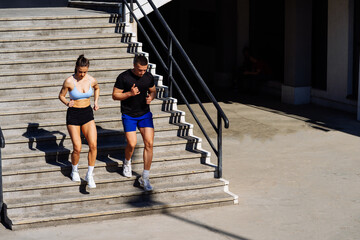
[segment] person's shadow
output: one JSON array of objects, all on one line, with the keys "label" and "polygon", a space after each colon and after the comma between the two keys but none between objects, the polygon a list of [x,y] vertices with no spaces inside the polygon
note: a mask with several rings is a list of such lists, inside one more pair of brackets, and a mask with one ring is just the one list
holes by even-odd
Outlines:
[{"label": "person's shadow", "polygon": [[[65,133],[58,131],[49,131],[39,127],[39,123],[29,123],[26,132],[21,136],[23,136],[29,139],[28,146],[30,150],[37,151],[35,150],[41,151],[45,153],[45,162],[52,165],[60,167],[61,172],[64,176],[69,177],[70,171],[71,162],[69,160],[70,150],[64,147],[64,142],[66,137]],[[58,144],[58,139],[57,135],[61,136]]]},{"label": "person's shadow", "polygon": [[105,129],[97,125],[98,139],[98,148],[99,150],[96,159],[106,164],[106,168],[107,172],[112,173],[116,173],[122,176],[122,167],[120,168],[119,164],[124,160],[125,156],[124,149],[115,147],[115,145],[121,145],[126,144],[126,140],[125,136],[123,132],[117,130]]}]

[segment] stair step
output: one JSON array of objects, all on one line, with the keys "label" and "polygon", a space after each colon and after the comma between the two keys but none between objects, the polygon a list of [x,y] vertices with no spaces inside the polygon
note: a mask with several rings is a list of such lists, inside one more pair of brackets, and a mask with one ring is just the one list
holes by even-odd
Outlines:
[{"label": "stair step", "polygon": [[[48,109],[49,111],[53,111],[57,109],[62,111],[67,109],[65,105],[60,101],[57,94],[51,92],[39,95],[15,96],[7,97],[0,99],[0,105],[2,113],[0,113],[0,119],[2,115],[3,116],[15,114],[15,115],[24,114],[28,114],[34,112],[44,111],[44,109]],[[116,101],[112,99],[112,91],[114,83],[113,81],[112,87],[104,90],[100,88],[99,106],[107,107],[111,107],[115,105],[120,107],[120,101]],[[154,99],[151,104],[155,109],[159,105],[163,104],[163,100]],[[59,87],[57,92],[60,92],[61,87]],[[92,95],[91,101],[93,97]],[[31,109],[28,108],[31,107]]]},{"label": "stair step", "polygon": [[38,48],[62,46],[87,45],[91,45],[96,44],[100,42],[103,44],[115,44],[126,43],[135,49],[134,47],[138,47],[139,51],[141,51],[141,43],[134,43],[130,42],[132,35],[131,33],[123,32],[122,33],[100,34],[91,35],[89,34],[80,35],[58,36],[50,36],[38,38],[22,38],[16,39],[12,38],[6,39],[0,39],[0,47],[3,49],[26,48],[24,47],[34,48]]},{"label": "stair step", "polygon": [[[51,95],[47,94],[42,94],[38,96],[34,96],[34,94],[27,96],[15,96],[12,98],[6,98],[0,99],[0,108],[5,112],[11,112],[15,108],[21,111],[28,109],[33,106],[41,105],[45,108],[62,104],[59,100],[58,96],[51,93]],[[112,98],[112,94],[110,91],[110,86],[106,89],[101,89],[99,98],[98,102],[100,107],[104,105],[107,105],[115,102]],[[111,92],[113,87],[111,86]],[[60,88],[57,89],[60,91]]]},{"label": "stair step", "polygon": [[[22,53],[31,52],[29,53],[38,52],[44,52],[51,51],[49,52],[67,51],[71,51],[81,49],[81,50],[90,49],[99,49],[116,48],[121,47],[125,48],[129,45],[125,43],[107,44],[106,45],[98,42],[97,44],[93,44],[91,45],[85,46],[78,44],[79,45],[65,46],[61,46],[57,45],[52,47],[45,46],[41,47],[37,46],[31,48],[25,47],[21,49],[4,49],[0,50],[1,55],[2,54],[13,53]],[[49,60],[53,59],[55,55],[50,55]],[[73,54],[69,56],[66,57],[75,59],[74,58]],[[6,61],[10,61],[10,59],[3,59],[2,62]],[[30,62],[33,61],[37,61],[35,60],[30,60]],[[18,60],[19,59],[14,59],[14,61]]]},{"label": "stair step", "polygon": [[[15,175],[44,173],[49,172],[56,172],[60,170],[64,172],[71,170],[71,164],[70,159],[64,159],[57,161],[47,162],[42,159],[37,161],[30,158],[26,163],[18,163],[14,160],[8,161],[4,161],[3,170],[3,177]],[[177,150],[179,151],[165,152],[159,153],[154,156],[152,166],[156,168],[159,165],[168,164],[168,166],[176,165],[187,164],[194,161],[200,163],[201,158],[205,158],[207,153],[184,151]],[[122,166],[122,162],[124,158],[124,154],[119,152],[114,154],[106,154],[104,155],[98,154],[95,169],[99,168],[116,166]],[[142,152],[132,156],[133,169],[141,168],[143,163],[142,157],[143,159]],[[80,162],[78,167],[80,171],[86,171],[87,167],[87,156],[81,156]]]},{"label": "stair step", "polygon": [[[69,77],[69,75],[65,76],[64,74],[64,78],[59,80],[53,81],[48,81],[47,79],[41,80],[32,80],[30,85],[26,78],[22,78],[15,82],[9,82],[5,85],[0,87],[0,96],[4,97],[5,101],[12,98],[6,96],[17,96],[17,95],[25,97],[29,95],[33,97],[35,95],[41,95],[45,92],[52,93],[57,96],[66,77]],[[116,81],[116,77],[112,78],[100,77],[102,78],[96,78],[100,87],[100,90],[104,89],[111,92]],[[162,78],[158,75],[154,75],[155,84],[159,84],[162,85]],[[120,71],[117,73],[119,74],[122,72]]]},{"label": "stair step", "polygon": [[[66,107],[62,108],[64,109],[58,108],[47,109],[47,112],[40,111],[36,112],[35,111],[31,112],[22,111],[17,114],[13,112],[6,112],[0,115],[0,121],[4,127],[4,128],[11,124],[17,125],[26,124],[30,127],[38,127],[38,123],[52,119],[56,119],[62,121],[62,125],[66,125]],[[121,116],[119,104],[113,103],[114,105],[109,104],[105,105],[103,104],[99,110],[94,112],[95,124],[98,119],[106,116],[112,119],[116,118]],[[179,122],[182,116],[181,112],[176,112],[167,112],[169,117],[171,117],[170,121],[166,120],[161,117],[154,120],[157,121],[167,123]],[[150,106],[152,112],[156,115],[161,112],[162,104]],[[22,134],[26,133],[25,130]]]},{"label": "stair step", "polygon": [[106,23],[117,23],[119,19],[117,14],[105,14],[101,13],[80,15],[77,12],[77,15],[53,16],[34,16],[28,17],[24,16],[20,17],[0,17],[0,27],[4,28],[7,27],[16,27],[20,26],[24,27],[41,26],[48,26],[71,25],[84,25]]},{"label": "stair step", "polygon": [[[24,178],[19,180],[14,176],[15,180],[11,180],[11,176],[7,176],[7,181],[3,183],[3,191],[5,195],[11,192],[25,191],[29,191],[43,189],[58,188],[57,192],[65,190],[63,191],[77,191],[79,186],[85,182],[72,182],[68,174],[64,175],[60,170],[51,174],[45,173],[39,173],[37,179],[30,179]],[[209,166],[200,164],[193,164],[191,165],[180,165],[173,167],[160,167],[151,169],[151,178],[154,183],[159,182],[164,182],[161,178],[168,177],[192,174],[209,173],[213,174],[215,169]],[[94,172],[94,178],[97,185],[117,182],[132,181],[137,179],[142,170],[135,172],[131,178],[123,177],[121,174],[121,168],[112,169],[110,173],[104,168],[98,168]],[[21,196],[25,196],[26,192],[22,192]]]},{"label": "stair step", "polygon": [[[95,209],[88,208],[82,209],[74,209],[73,211],[66,214],[62,213],[58,214],[54,213],[53,214],[49,213],[44,216],[28,217],[26,218],[12,219],[12,225],[13,229],[20,229],[26,227],[48,226],[62,224],[69,224],[69,222],[85,222],[103,219],[103,220],[136,215],[142,214],[155,213],[161,211],[169,211],[178,209],[196,207],[196,208],[222,204],[234,204],[234,198],[226,193],[219,193],[215,194],[211,194],[198,196],[189,196],[186,198],[178,198],[177,196],[170,198],[165,202],[151,200],[151,194],[147,199],[149,200],[138,203],[134,203],[130,202],[125,204],[105,204],[105,206],[100,206]],[[144,194],[143,196],[149,196]]]},{"label": "stair step", "polygon": [[[103,55],[115,55],[113,54],[121,55],[126,54],[130,52],[130,45],[124,43],[108,44],[104,44],[96,43],[98,44],[76,45],[57,46],[49,47],[38,47],[15,49],[10,49],[0,50],[0,61],[8,61],[27,58],[36,59],[40,58],[55,57],[63,57],[72,58],[76,61],[76,57],[82,54],[89,57]],[[11,72],[9,72],[5,75],[12,76]],[[1,76],[6,74],[2,74]]]},{"label": "stair step", "polygon": [[[34,125],[29,125],[25,133],[19,134],[6,135],[6,144],[8,145],[22,143],[27,143],[31,140],[34,143],[38,142],[59,140],[70,139],[69,135],[68,137],[67,127],[63,126],[63,132],[57,127],[58,131],[49,131],[45,129],[41,128],[41,129],[37,128],[34,123]],[[165,124],[161,122],[159,123],[155,121],[154,124],[155,132],[159,132],[172,130],[185,129],[190,127],[190,125],[184,123],[172,124]],[[121,135],[125,134],[122,127],[108,128],[102,128],[97,122],[97,134],[100,136]],[[122,126],[122,122],[120,118],[118,121],[119,122],[118,126]],[[155,119],[161,117],[161,115],[155,116]],[[167,117],[170,115],[162,115]],[[141,134],[140,133],[137,129],[137,133]]]},{"label": "stair step", "polygon": [[[7,130],[3,130],[7,145],[9,144],[24,143],[32,141],[35,142],[40,141],[55,140],[59,140],[64,139],[64,134],[67,137],[68,132],[67,127],[64,123],[64,121],[59,122],[41,126],[37,123],[29,123],[26,125],[16,125],[21,127],[17,128],[12,126],[8,126]],[[106,131],[113,134],[113,131],[121,131],[114,134],[123,134],[123,130],[122,121],[120,115],[116,118],[96,118],[95,121],[98,132],[101,135],[105,135]],[[185,129],[189,127],[189,125],[184,123],[172,123],[167,122],[167,125],[163,118],[169,118],[170,114],[165,112],[160,112],[158,113],[153,113],[154,124],[156,132],[166,131],[170,129]],[[161,120],[157,120],[161,118]]]},{"label": "stair step", "polygon": [[[7,155],[17,151],[30,152],[39,151],[43,151],[47,152],[48,149],[53,149],[58,148],[59,150],[72,149],[72,144],[69,135],[65,132],[55,131],[50,135],[46,133],[48,135],[36,137],[29,136],[21,138],[13,139],[9,139],[6,146],[3,150],[4,160]],[[118,144],[122,144],[126,142],[125,135],[122,129],[103,129],[98,128],[98,146],[104,146],[109,143]],[[155,129],[155,140],[167,137],[180,135],[179,133],[179,129],[189,129],[190,127],[185,125],[181,127],[173,125],[168,124],[160,127],[161,124],[157,124],[157,129]],[[138,131],[137,135],[139,144],[143,142],[142,141],[141,135]],[[82,138],[83,142],[83,145],[87,145],[85,138]]]},{"label": "stair step", "polygon": [[106,6],[110,7],[119,8],[121,4],[119,2],[113,1],[82,1],[70,0],[68,1],[71,7],[72,6],[87,6],[91,5],[92,6]]},{"label": "stair step", "polygon": [[[183,182],[183,184],[179,184],[175,182],[169,183],[154,183],[154,191],[150,194],[145,194],[136,181],[136,186],[127,185],[117,189],[111,189],[111,192],[101,189],[91,189],[90,194],[83,194],[78,192],[77,194],[66,193],[69,197],[54,199],[44,196],[42,201],[25,203],[25,206],[17,205],[17,208],[11,208],[7,211],[10,216],[15,219],[21,217],[32,215],[32,217],[44,215],[40,212],[57,212],[59,215],[61,211],[65,215],[79,208],[84,208],[89,205],[95,208],[99,208],[99,205],[126,204],[130,203],[135,204],[141,204],[140,201],[146,201],[147,198],[151,197],[153,201],[167,201],[174,198],[188,198],[190,194],[191,197],[204,195],[204,193],[208,195],[220,193],[224,194],[224,183],[214,180],[199,184],[195,183],[191,185],[187,182]],[[91,194],[97,190],[102,195]]]},{"label": "stair step", "polygon": [[[55,93],[55,90],[60,91],[61,87],[62,86],[58,86],[54,88],[54,92],[50,91],[46,93],[42,93],[37,95],[33,93],[23,94],[14,94],[8,97],[0,98],[0,108],[5,112],[9,112],[15,108],[21,111],[24,109],[28,109],[33,106],[40,105],[44,107],[44,108],[59,105],[60,102],[58,97]],[[112,98],[112,93],[115,81],[112,81],[108,83],[102,83],[98,82],[100,88],[99,105],[100,106],[106,105],[115,102]],[[161,89],[164,87],[156,87],[157,95],[160,96],[164,93],[165,89]],[[49,87],[46,89],[49,90]]]},{"label": "stair step", "polygon": [[[67,107],[59,101],[58,101],[56,105],[52,107],[44,106],[46,107],[41,107],[34,106],[33,109],[20,109],[17,112],[16,109],[4,109],[0,114],[0,120],[5,128],[8,123],[25,122],[30,123],[28,122],[34,123],[45,120],[50,119],[62,119],[65,123]],[[95,120],[98,116],[102,116],[106,115],[110,117],[113,117],[120,114],[120,102],[114,101],[109,103],[103,104],[99,110],[94,112]],[[158,113],[162,108],[162,101],[153,101],[150,108],[154,113]]]},{"label": "stair step", "polygon": [[[57,81],[57,84],[62,84],[64,80],[74,73],[73,71],[73,67],[69,68],[62,68],[42,69],[34,71],[28,70],[29,71],[10,72],[6,72],[0,73],[0,81],[6,84],[14,81],[18,81],[22,82],[26,80],[30,82],[35,81]],[[115,80],[119,74],[133,67],[129,65],[122,65],[120,66],[114,66],[90,67],[89,74],[99,80],[103,78],[111,78]],[[149,71],[154,72],[155,70],[155,66]]]},{"label": "stair step", "polygon": [[[55,68],[59,66],[66,68],[74,68],[77,56],[73,56],[71,57],[60,57],[55,60],[51,59],[52,58],[46,59],[35,59],[31,61],[18,60],[10,61],[0,61],[0,68],[5,72],[12,70],[21,71],[27,70],[42,69],[46,69]],[[99,56],[89,56],[91,67],[116,66],[120,66],[124,65],[129,66],[133,63],[133,56],[129,54],[123,55]]]},{"label": "stair step", "polygon": [[[57,147],[60,149],[72,149],[72,142],[70,136],[66,132],[62,132],[58,131],[50,133],[44,130],[44,134],[39,136],[34,136],[29,135],[23,138],[11,139],[7,140],[7,145],[3,152],[4,156],[13,152],[20,151],[27,152],[36,151],[36,149],[43,151],[47,151],[48,148],[52,148]],[[121,144],[126,142],[125,134],[122,129],[104,129],[98,128],[97,134],[98,136],[97,141],[100,146],[105,145],[108,143],[116,143]],[[168,125],[158,124],[155,130],[155,141],[159,138],[169,137],[177,135],[179,130],[179,126],[167,124]],[[140,132],[137,132],[138,143],[142,143]],[[82,140],[84,145],[87,144],[86,140],[83,136]],[[188,128],[190,127],[185,125],[181,128]],[[40,132],[43,130],[39,130]]]},{"label": "stair step", "polygon": [[[62,148],[55,144],[52,146],[47,146],[43,149],[36,149],[32,150],[24,148],[20,152],[15,149],[11,149],[4,148],[2,151],[2,159],[5,161],[9,159],[24,158],[33,158],[37,157],[44,158],[48,161],[54,160],[53,158],[69,157],[70,152],[69,148],[72,149],[72,145],[66,146]],[[165,151],[166,147],[172,147],[172,150],[183,149],[183,150],[187,149],[191,150],[190,147],[185,145],[200,143],[201,139],[196,138],[188,136],[183,136],[181,137],[163,137],[155,138],[154,145],[154,154]],[[98,154],[114,151],[124,151],[127,143],[119,141],[116,143],[98,143]],[[135,150],[135,154],[138,152],[142,152],[144,145],[141,138],[139,138]],[[89,151],[87,144],[83,144],[81,152],[83,155]]]},{"label": "stair step", "polygon": [[[43,108],[45,107],[43,106],[35,106],[31,109],[28,108],[21,111],[19,111],[16,109],[6,109],[2,110],[0,114],[0,118],[4,116],[13,115],[19,115],[26,114],[39,113],[44,112],[44,110],[46,110],[48,112],[54,112],[63,111],[67,109],[67,107],[62,103],[58,99],[57,106],[47,107],[46,105],[46,109]],[[103,108],[112,108],[116,107],[120,109],[120,102],[118,101],[112,101],[103,106]],[[162,106],[163,101],[156,99],[154,99],[151,103],[150,107],[155,107],[158,105]]]},{"label": "stair step", "polygon": [[100,2],[96,1],[79,1],[69,0],[69,7],[79,8],[90,9],[108,12],[111,13],[118,13],[120,9],[120,3],[115,1],[104,1]]},{"label": "stair step", "polygon": [[[143,200],[144,194],[151,195],[152,200],[161,201],[165,201],[169,198],[185,198],[204,195],[204,194],[224,193],[224,182],[219,181],[209,177],[201,178],[205,170],[195,170],[195,172],[181,172],[186,174],[192,178],[183,181],[179,181],[179,174],[174,172],[166,172],[162,174],[161,178],[156,176],[151,178],[151,182],[154,187],[154,191],[149,194],[144,192],[135,179],[122,181],[117,184],[112,183],[110,188],[100,181],[96,180],[97,188],[88,190],[85,182],[80,186],[81,190],[79,192],[79,186],[71,188],[74,191],[60,192],[41,196],[27,195],[25,193],[21,199],[10,199],[8,206],[8,213],[12,218],[43,215],[43,212],[60,212],[64,215],[68,212],[72,212],[74,209],[83,208],[90,205],[98,209],[99,205],[118,204],[125,204],[130,202],[140,204],[139,200]],[[198,175],[198,179],[193,178]]]},{"label": "stair step", "polygon": [[123,23],[116,23],[118,24],[110,23],[106,23],[104,24],[93,24],[85,25],[87,24],[75,25],[69,25],[47,26],[37,26],[15,27],[0,27],[0,39],[15,38],[28,37],[51,36],[70,35],[75,32],[78,34],[82,33],[86,34],[90,32],[102,34],[107,33],[107,34],[112,33],[118,33],[123,31],[125,26]]},{"label": "stair step", "polygon": [[[143,190],[139,188],[133,186],[129,184],[121,186],[117,189],[113,188],[108,189],[108,188],[103,189],[99,183],[100,187],[91,191],[90,194],[83,194],[78,191],[68,192],[60,200],[58,194],[51,194],[45,197],[44,196],[36,197],[31,196],[20,199],[9,199],[7,205],[8,210],[10,209],[34,207],[50,205],[71,203],[73,202],[88,201],[109,199],[116,198],[124,197],[137,196],[143,194]],[[168,192],[172,192],[188,190],[193,190],[203,188],[219,187],[223,187],[225,183],[212,179],[206,179],[202,180],[199,180],[193,183],[189,187],[189,182],[175,182],[170,184],[167,182],[158,182],[152,194],[156,194]]]},{"label": "stair step", "polygon": [[[62,167],[66,170],[70,163],[70,154],[72,150],[52,147],[42,151],[23,152],[21,155],[13,153],[5,154],[3,160],[3,172],[4,176],[25,173],[37,173],[36,168],[47,169],[46,171],[50,171],[55,168],[57,169]],[[193,154],[201,154],[201,160],[203,163],[210,154],[202,150],[196,150],[194,145],[202,143],[199,139],[186,142],[181,137],[178,141],[166,142],[163,143],[159,142],[155,144],[154,153],[154,159],[159,159],[160,162],[166,159],[174,160],[175,159],[190,158],[194,156]],[[98,148],[97,161],[98,163],[104,162],[117,165],[117,160],[122,161],[124,158],[124,152],[125,144],[121,145],[109,144],[103,144]],[[143,159],[143,145],[139,143],[133,155],[133,160]],[[80,163],[87,163],[87,152],[84,150],[80,156]],[[172,147],[172,151],[165,151],[166,147]],[[83,148],[88,149],[85,144]],[[181,152],[185,152],[182,155]]]},{"label": "stair step", "polygon": [[[57,118],[53,121],[45,120],[47,121],[29,123],[25,121],[21,123],[9,122],[9,124],[3,125],[2,130],[5,137],[6,141],[11,140],[20,136],[23,136],[27,131],[31,132],[37,129],[46,130],[44,131],[52,132],[54,131],[67,132],[67,128],[65,124],[65,119]],[[100,128],[107,128],[114,129],[112,128],[118,129],[122,128],[120,109],[119,112],[112,115],[115,116],[102,116],[100,115],[95,118],[96,125]],[[169,124],[169,116],[183,115],[183,112],[172,111],[166,112],[161,111],[157,112],[153,112],[153,117],[155,126],[162,124]],[[171,124],[179,124],[175,122]]]}]

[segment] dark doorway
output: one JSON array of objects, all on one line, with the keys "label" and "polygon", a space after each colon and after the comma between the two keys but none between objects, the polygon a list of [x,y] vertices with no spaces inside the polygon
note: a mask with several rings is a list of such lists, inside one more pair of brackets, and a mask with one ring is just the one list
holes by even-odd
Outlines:
[{"label": "dark doorway", "polygon": [[254,57],[262,60],[268,64],[272,72],[270,80],[274,81],[283,82],[284,78],[284,12],[284,0],[275,0],[271,1],[265,0],[250,0],[250,26],[249,30],[250,44],[249,48]]},{"label": "dark doorway", "polygon": [[348,98],[356,100],[358,97],[358,91],[359,71],[359,67],[360,61],[359,63],[360,49],[360,2],[358,1],[354,1],[354,38],[353,59],[353,71],[352,90],[352,94]]},{"label": "dark doorway", "polygon": [[322,90],[326,90],[327,86],[327,52],[328,16],[328,0],[317,0],[312,2],[312,66],[312,88],[314,88]]}]

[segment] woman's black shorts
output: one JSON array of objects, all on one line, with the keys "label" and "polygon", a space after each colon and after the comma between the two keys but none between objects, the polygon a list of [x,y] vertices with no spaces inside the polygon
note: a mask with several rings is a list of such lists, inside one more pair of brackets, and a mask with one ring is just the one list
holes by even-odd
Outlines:
[{"label": "woman's black shorts", "polygon": [[81,126],[87,123],[92,120],[94,120],[94,115],[91,106],[89,106],[85,108],[78,108],[70,107],[67,109],[66,122],[67,125],[76,125]]}]

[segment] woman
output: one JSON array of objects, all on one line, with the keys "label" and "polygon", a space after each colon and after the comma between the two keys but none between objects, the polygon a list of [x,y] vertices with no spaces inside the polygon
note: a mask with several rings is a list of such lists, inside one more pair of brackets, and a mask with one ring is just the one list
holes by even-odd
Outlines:
[{"label": "woman", "polygon": [[[94,92],[94,109],[96,112],[99,108],[98,101],[100,90],[96,79],[88,74],[89,60],[84,57],[84,55],[80,55],[76,61],[75,74],[67,78],[64,82],[61,90],[59,96],[61,102],[68,106],[66,120],[67,128],[71,138],[73,146],[73,151],[71,155],[72,169],[71,175],[72,181],[81,181],[78,170],[78,165],[80,156],[82,140],[81,139],[81,130],[85,137],[89,146],[88,161],[88,171],[85,178],[89,188],[97,188],[93,178],[93,171],[97,154],[97,132],[92,107],[91,109],[90,97]],[[66,100],[66,95],[69,90],[70,101]]]}]

